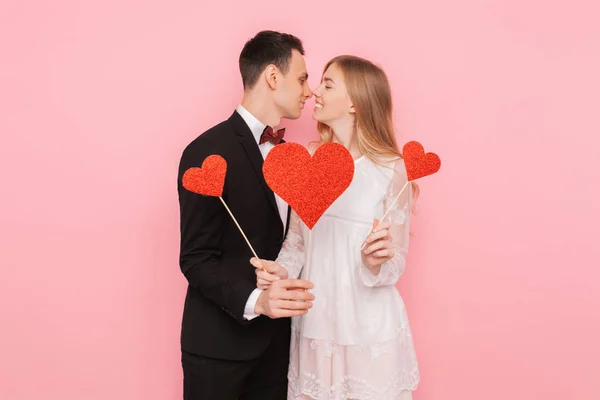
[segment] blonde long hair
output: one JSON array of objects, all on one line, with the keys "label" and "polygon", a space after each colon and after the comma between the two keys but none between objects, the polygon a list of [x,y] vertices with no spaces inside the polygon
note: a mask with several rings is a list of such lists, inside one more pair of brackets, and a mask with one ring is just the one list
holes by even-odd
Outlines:
[{"label": "blonde long hair", "polygon": [[[387,76],[382,69],[366,59],[349,55],[342,55],[334,58],[326,64],[322,74],[333,64],[339,67],[344,77],[344,81],[355,110],[355,126],[359,151],[366,157],[375,163],[381,165],[383,158],[402,158],[395,138],[392,113],[392,101],[391,90]],[[333,132],[326,124],[319,122],[317,128],[321,138],[321,143],[330,143],[333,139]],[[419,195],[419,186],[413,181],[411,184],[413,192],[413,202]]]}]

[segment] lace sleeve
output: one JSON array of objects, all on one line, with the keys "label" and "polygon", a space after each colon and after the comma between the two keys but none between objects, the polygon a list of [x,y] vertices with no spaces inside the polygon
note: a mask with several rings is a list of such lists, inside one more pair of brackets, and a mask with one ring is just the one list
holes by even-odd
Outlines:
[{"label": "lace sleeve", "polygon": [[[394,257],[382,265],[379,274],[375,275],[365,266],[361,264],[360,271],[363,282],[366,286],[375,287],[389,285],[395,285],[404,271],[406,263],[406,258],[409,242],[409,227],[411,208],[412,189],[410,183],[407,184],[408,180],[403,160],[400,159],[395,162],[393,176],[387,190],[383,203],[383,209],[378,214],[383,215],[391,205],[392,208],[386,216],[385,220],[391,222],[390,233],[392,240],[392,247],[394,251]],[[397,195],[404,188],[403,192],[393,204],[393,202]]]},{"label": "lace sleeve", "polygon": [[293,209],[290,216],[290,224],[287,235],[277,258],[276,262],[288,270],[288,278],[298,278],[305,261],[305,251],[304,240],[301,229],[301,220]]}]

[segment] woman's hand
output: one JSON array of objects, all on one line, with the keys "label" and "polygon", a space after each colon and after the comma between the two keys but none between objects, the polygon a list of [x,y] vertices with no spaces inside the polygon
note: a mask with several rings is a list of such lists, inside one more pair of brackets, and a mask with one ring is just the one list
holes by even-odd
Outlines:
[{"label": "woman's hand", "polygon": [[394,254],[394,250],[392,246],[392,239],[389,232],[390,224],[389,222],[384,222],[380,224],[376,218],[373,223],[372,232],[366,237],[365,244],[361,252],[362,262],[374,275],[378,275],[383,264],[393,258]]}]

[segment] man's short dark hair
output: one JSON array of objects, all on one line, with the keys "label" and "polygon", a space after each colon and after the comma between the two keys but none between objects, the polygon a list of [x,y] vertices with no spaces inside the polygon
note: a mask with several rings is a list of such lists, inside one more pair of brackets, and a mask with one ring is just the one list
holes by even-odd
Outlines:
[{"label": "man's short dark hair", "polygon": [[259,32],[251,39],[247,41],[241,52],[239,59],[239,65],[244,89],[251,89],[257,82],[260,74],[268,65],[272,64],[278,67],[284,75],[289,71],[293,49],[297,50],[301,55],[305,54],[301,40],[290,34],[267,30]]}]

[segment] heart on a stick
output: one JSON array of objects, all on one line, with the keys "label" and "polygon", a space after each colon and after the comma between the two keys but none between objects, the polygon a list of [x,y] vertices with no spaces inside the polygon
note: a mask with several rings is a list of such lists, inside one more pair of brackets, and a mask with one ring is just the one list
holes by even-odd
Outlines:
[{"label": "heart on a stick", "polygon": [[441,168],[441,161],[438,155],[434,153],[425,153],[422,145],[416,141],[412,141],[404,144],[402,155],[404,159],[409,182],[413,180],[436,173]]},{"label": "heart on a stick", "polygon": [[182,178],[182,183],[185,189],[194,193],[209,196],[221,197],[224,186],[227,167],[227,164],[224,158],[218,155],[209,155],[204,161],[201,168],[193,167],[186,170]]},{"label": "heart on a stick", "polygon": [[276,146],[270,151],[263,165],[263,173],[268,186],[278,195],[289,204],[310,230],[329,207],[348,187],[352,181],[354,174],[354,160],[346,148],[338,143],[329,143],[321,145],[316,151],[312,157],[304,147],[295,143],[284,143]]}]

